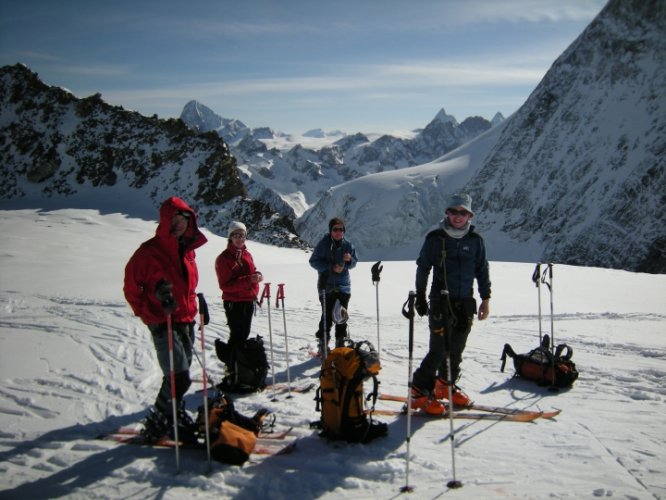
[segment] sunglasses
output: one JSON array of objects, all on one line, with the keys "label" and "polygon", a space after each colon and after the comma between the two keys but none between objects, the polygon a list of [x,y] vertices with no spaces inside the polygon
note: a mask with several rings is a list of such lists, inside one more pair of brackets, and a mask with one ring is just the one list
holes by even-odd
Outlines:
[{"label": "sunglasses", "polygon": [[345,232],[345,229],[341,227],[333,227],[332,230],[332,232]]},{"label": "sunglasses", "polygon": [[247,236],[243,233],[242,233],[238,232],[240,233],[235,233],[231,234],[231,238],[241,238],[245,239],[246,237]]},{"label": "sunglasses", "polygon": [[458,216],[465,216],[470,215],[470,212],[466,210],[450,209],[448,209],[447,212],[448,213],[451,215]]}]

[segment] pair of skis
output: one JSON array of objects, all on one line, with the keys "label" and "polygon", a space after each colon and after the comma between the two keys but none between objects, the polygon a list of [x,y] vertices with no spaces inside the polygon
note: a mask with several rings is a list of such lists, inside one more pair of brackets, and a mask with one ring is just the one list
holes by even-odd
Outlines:
[{"label": "pair of skis", "polygon": [[[124,444],[159,447],[202,450],[206,448],[206,444],[198,442],[178,441],[171,437],[166,435],[156,440],[147,441],[140,433],[140,430],[132,427],[122,427],[111,433],[99,435],[96,439]],[[287,439],[292,431],[292,427],[285,430],[277,432],[260,432],[257,438],[257,443],[252,453],[255,455],[280,455],[290,453],[295,450],[297,439]]]},{"label": "pair of skis", "polygon": [[[451,417],[455,419],[489,420],[513,422],[531,422],[540,418],[547,419],[551,419],[560,414],[561,410],[542,411],[536,410],[513,409],[505,407],[484,405],[472,403],[471,405],[464,407],[454,407]],[[388,394],[380,394],[377,400],[400,402],[406,405],[400,410],[388,410],[376,409],[372,412],[377,415],[403,415],[407,414],[407,397]],[[449,418],[448,411],[441,415],[431,415],[420,410],[412,411],[412,415],[421,417],[438,418]]]},{"label": "pair of skis", "polygon": [[[279,393],[283,393],[287,392],[294,393],[305,393],[311,390],[315,386],[315,382],[307,382],[300,384],[292,385],[291,383],[280,382],[268,385],[260,391],[266,392],[271,391]],[[218,390],[217,386],[213,386],[208,388],[211,390]],[[201,382],[201,380],[193,379],[192,382]],[[198,393],[202,392],[203,389],[195,391]]]}]

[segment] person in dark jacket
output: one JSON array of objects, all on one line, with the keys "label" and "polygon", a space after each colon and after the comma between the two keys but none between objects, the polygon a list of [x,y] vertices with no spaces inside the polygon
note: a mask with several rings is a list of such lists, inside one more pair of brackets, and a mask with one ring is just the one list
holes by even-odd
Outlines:
[{"label": "person in dark jacket", "polygon": [[329,231],[317,244],[309,260],[310,265],[318,272],[318,279],[317,286],[320,303],[322,304],[322,314],[316,334],[320,355],[324,356],[328,349],[328,343],[324,341],[324,331],[326,331],[326,341],[330,340],[330,334],[334,317],[334,311],[341,316],[336,320],[335,334],[336,346],[342,345],[347,335],[347,326],[346,322],[348,305],[351,297],[351,281],[349,271],[355,267],[358,261],[354,245],[345,238],[346,230],[343,220],[337,217],[330,220],[328,226]]},{"label": "person in dark jacket", "polygon": [[124,279],[124,294],[135,315],[145,323],[150,331],[163,377],[161,386],[153,407],[149,411],[142,434],[148,439],[156,439],[173,429],[172,395],[170,377],[170,361],[167,322],[171,322],[173,334],[173,354],[175,378],[175,395],[180,438],[192,437],[195,427],[185,408],[183,397],[191,384],[189,370],[192,359],[194,335],[194,322],[198,309],[196,291],[198,280],[198,271],[195,259],[195,250],[208,241],[197,226],[195,212],[180,198],[172,197],[163,202],[159,211],[160,219],[155,236],[142,244],[132,256],[126,265]]},{"label": "person in dark jacket", "polygon": [[222,385],[230,389],[235,377],[235,351],[245,343],[249,336],[260,284],[263,280],[263,274],[257,271],[253,258],[246,246],[247,228],[242,222],[233,221],[229,227],[227,248],[218,256],[215,262],[215,269],[219,286],[222,292],[222,299],[229,329],[229,338],[226,344],[219,339],[215,342],[217,355],[227,366],[227,373]]},{"label": "person in dark jacket", "polygon": [[[478,320],[485,320],[489,314],[489,302],[491,294],[491,285],[484,241],[471,224],[473,216],[471,197],[467,194],[454,194],[449,201],[445,219],[440,223],[440,227],[427,235],[417,260],[416,283],[416,312],[421,316],[428,314],[430,335],[429,350],[414,374],[412,392],[412,407],[434,414],[442,414],[447,410],[441,400],[449,398],[447,355],[447,343],[449,348],[453,405],[466,406],[472,403],[469,398],[455,383],[459,379],[462,356],[477,310],[473,289],[473,284],[476,279],[481,302],[478,309]],[[434,273],[429,295],[430,305],[426,299],[426,289],[431,269]]]}]

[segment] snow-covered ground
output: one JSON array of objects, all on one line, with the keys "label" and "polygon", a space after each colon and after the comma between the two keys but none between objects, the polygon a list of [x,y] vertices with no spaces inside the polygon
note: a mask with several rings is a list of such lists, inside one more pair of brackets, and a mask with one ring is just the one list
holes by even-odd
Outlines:
[{"label": "snow-covered ground", "polygon": [[[490,319],[475,324],[466,352],[460,384],[477,402],[516,408],[563,409],[557,419],[523,423],[455,420],[455,475],[464,487],[450,491],[445,484],[453,478],[449,422],[413,418],[409,463],[406,454],[406,418],[382,417],[389,425],[389,436],[366,445],[328,442],[309,429],[309,422],[316,419],[314,391],[273,402],[271,392],[237,397],[237,408],[250,415],[261,406],[276,411],[279,425],[292,426],[299,440],[294,454],[260,458],[239,468],[216,463],[208,474],[205,454],[182,450],[180,474],[175,474],[174,450],[123,446],[93,439],[97,434],[140,421],[159,388],[160,376],[147,330],[132,314],[122,295],[123,268],[132,251],[154,233],[155,223],[104,210],[0,210],[0,304],[0,498],[396,498],[406,483],[407,462],[413,498],[666,498],[666,276],[555,265],[553,281],[554,340],[570,344],[581,376],[571,390],[554,393],[513,377],[513,366],[501,374],[499,357],[505,342],[524,353],[539,343],[538,292],[531,280],[533,264],[491,262],[493,293]],[[414,262],[386,262],[378,288],[371,283],[370,262],[362,262],[352,271],[351,336],[381,345],[381,388],[387,392],[406,394],[408,324],[400,312],[414,281]],[[272,289],[284,282],[290,370],[293,382],[317,381],[319,363],[308,356],[319,314],[314,271],[308,266],[308,253],[259,245],[250,239],[248,245]],[[208,233],[209,243],[198,252],[201,285],[211,307],[212,321],[205,329],[207,369],[217,381],[224,370],[214,354],[213,339],[228,337],[212,264],[227,242]],[[287,380],[282,309],[276,309],[271,303],[274,373],[278,382]],[[425,319],[416,318],[415,366],[426,351],[427,327]],[[269,340],[266,302],[254,320],[253,331]],[[550,295],[542,289],[543,331],[550,334]],[[195,410],[201,399],[194,386],[186,398],[189,410]],[[378,402],[378,408],[399,408],[398,403]],[[377,292],[379,297],[380,337],[377,341]],[[201,369],[195,360],[192,373],[199,377]]]}]

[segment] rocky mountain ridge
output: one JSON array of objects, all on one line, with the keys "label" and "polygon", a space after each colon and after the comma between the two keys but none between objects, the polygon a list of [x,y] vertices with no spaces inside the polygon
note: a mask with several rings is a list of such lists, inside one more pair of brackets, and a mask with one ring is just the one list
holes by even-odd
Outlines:
[{"label": "rocky mountain ridge", "polygon": [[223,235],[232,219],[242,219],[253,229],[254,237],[275,245],[286,246],[307,246],[296,235],[292,220],[280,214],[266,202],[249,197],[239,175],[235,160],[224,140],[215,133],[196,133],[178,119],[159,119],[155,116],[147,117],[104,102],[99,93],[80,100],[64,89],[46,85],[23,64],[0,68],[0,170],[4,182],[0,186],[0,199],[74,199],[85,196],[118,198],[118,209],[123,210],[122,198],[146,199],[154,208],[171,195],[183,196],[197,210],[201,224]]}]

